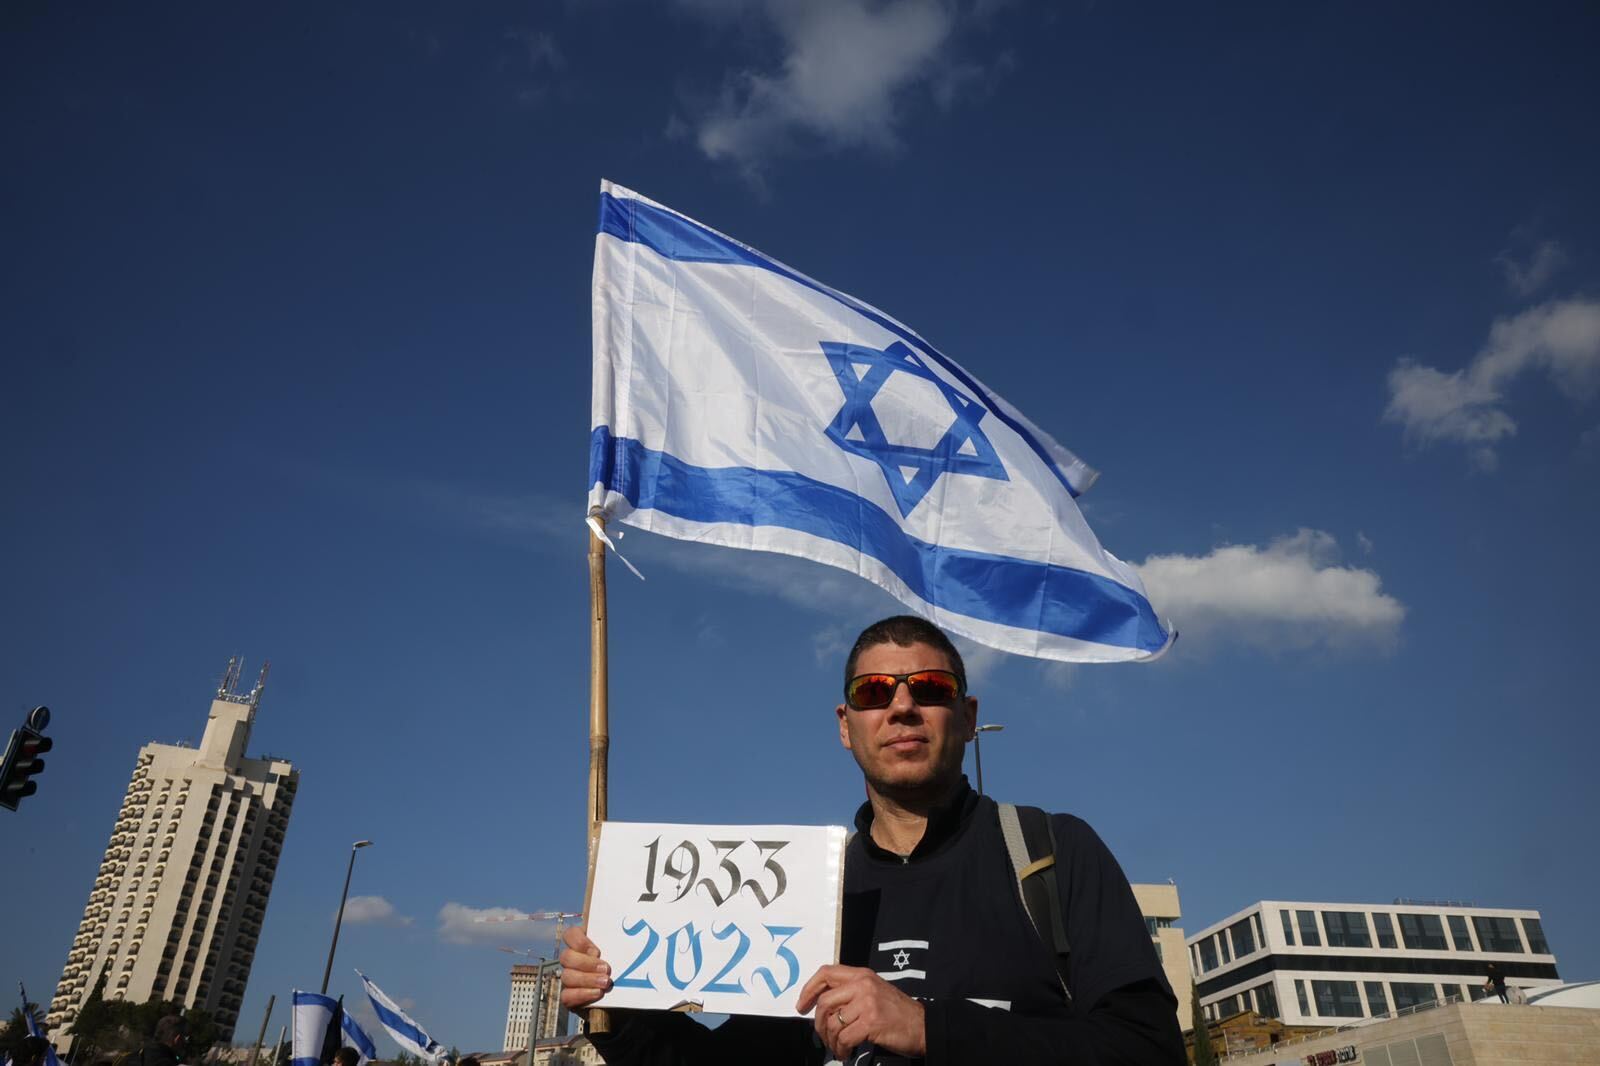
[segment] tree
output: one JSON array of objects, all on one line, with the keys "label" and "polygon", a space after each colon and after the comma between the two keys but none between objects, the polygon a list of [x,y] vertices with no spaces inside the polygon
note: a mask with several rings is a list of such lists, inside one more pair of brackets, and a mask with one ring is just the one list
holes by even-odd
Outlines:
[{"label": "tree", "polygon": [[1207,1021],[1204,1014],[1197,988],[1192,981],[1191,990],[1193,1040],[1193,1053],[1192,1060],[1193,1066],[1217,1066],[1218,1059],[1212,1043]]},{"label": "tree", "polygon": [[169,1014],[183,1016],[188,1024],[185,1059],[199,1060],[213,1045],[219,1036],[219,1028],[209,1012],[199,1009],[187,1010],[181,1003],[165,1000],[149,1000],[141,1003],[104,999],[105,977],[103,973],[81,1008],[70,1030],[74,1038],[73,1061],[91,1061],[94,1056],[115,1058],[117,1052],[138,1050],[153,1039],[157,1023]]},{"label": "tree", "polygon": [[[29,1033],[22,1007],[16,1007],[11,1010],[10,1016],[4,1027],[0,1027],[0,1061],[10,1058],[15,1046]],[[34,1013],[35,1018],[40,1017],[38,1004],[28,1003],[27,1008]]]},{"label": "tree", "polygon": [[73,1037],[74,1047],[73,1057],[75,1061],[90,1061],[92,1053],[104,1048],[108,1041],[115,1040],[120,1026],[112,1005],[104,999],[106,976],[103,972],[80,1008],[69,1030]]}]

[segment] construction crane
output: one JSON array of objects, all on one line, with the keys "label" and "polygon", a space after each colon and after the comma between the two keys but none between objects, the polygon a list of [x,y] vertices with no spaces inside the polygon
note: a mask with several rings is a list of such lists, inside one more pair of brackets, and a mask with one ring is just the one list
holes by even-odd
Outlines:
[{"label": "construction crane", "polygon": [[[539,957],[535,990],[535,1006],[530,1018],[527,1057],[527,1066],[533,1066],[533,1049],[538,1037],[538,1030],[542,1027],[541,1016],[544,1000],[544,981],[547,968],[551,969],[553,979],[560,973],[559,957],[563,946],[562,937],[567,920],[582,917],[578,912],[541,911],[481,917],[474,920],[478,923],[499,923],[529,921],[556,921],[555,955],[548,967],[543,957]],[[535,957],[532,949],[521,950],[501,945],[497,950],[530,959]]]}]

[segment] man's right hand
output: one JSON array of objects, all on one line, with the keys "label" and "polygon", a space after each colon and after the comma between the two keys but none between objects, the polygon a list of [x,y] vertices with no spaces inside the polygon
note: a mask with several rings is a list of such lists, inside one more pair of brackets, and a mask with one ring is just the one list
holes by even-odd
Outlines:
[{"label": "man's right hand", "polygon": [[570,1010],[590,1006],[612,987],[609,965],[601,960],[599,949],[587,936],[583,926],[568,926],[563,933],[564,948],[560,956],[562,967],[561,981],[562,987],[560,999],[562,1006]]}]

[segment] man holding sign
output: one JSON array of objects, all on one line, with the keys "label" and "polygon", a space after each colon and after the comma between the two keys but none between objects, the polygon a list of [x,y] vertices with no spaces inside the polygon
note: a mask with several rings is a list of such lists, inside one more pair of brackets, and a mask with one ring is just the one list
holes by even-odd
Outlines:
[{"label": "man holding sign", "polygon": [[[1000,1062],[1012,1066],[1049,1063],[1183,1063],[1185,1054],[1172,996],[1125,875],[1091,828],[1071,815],[1050,815],[1058,913],[1041,915],[1024,905],[998,804],[973,792],[960,772],[966,743],[974,736],[978,700],[968,694],[961,655],[941,630],[920,618],[901,616],[877,622],[861,634],[846,661],[844,702],[836,708],[839,738],[863,771],[867,794],[846,854],[841,964],[820,967],[803,986],[796,1009],[812,1023],[737,1016],[713,1031],[677,1014],[616,1011],[614,1031],[592,1039],[613,1066],[737,1063],[817,1063],[830,1056],[853,1064]],[[583,930],[573,927],[564,934],[562,1004],[574,1009],[595,1004],[613,984],[609,965]]]}]

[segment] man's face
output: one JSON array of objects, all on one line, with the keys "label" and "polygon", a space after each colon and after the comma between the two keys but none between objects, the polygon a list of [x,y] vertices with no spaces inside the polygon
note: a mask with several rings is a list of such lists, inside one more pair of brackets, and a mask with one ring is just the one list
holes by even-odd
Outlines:
[{"label": "man's face", "polygon": [[[836,708],[841,744],[852,752],[870,786],[886,794],[942,791],[959,778],[966,743],[976,723],[977,699],[963,696],[949,705],[917,705],[902,682],[888,706],[877,710],[855,710],[842,703]],[[852,674],[881,673],[899,675],[924,670],[951,670],[951,663],[942,651],[920,642],[906,647],[886,642],[866,649],[858,658]]]}]

